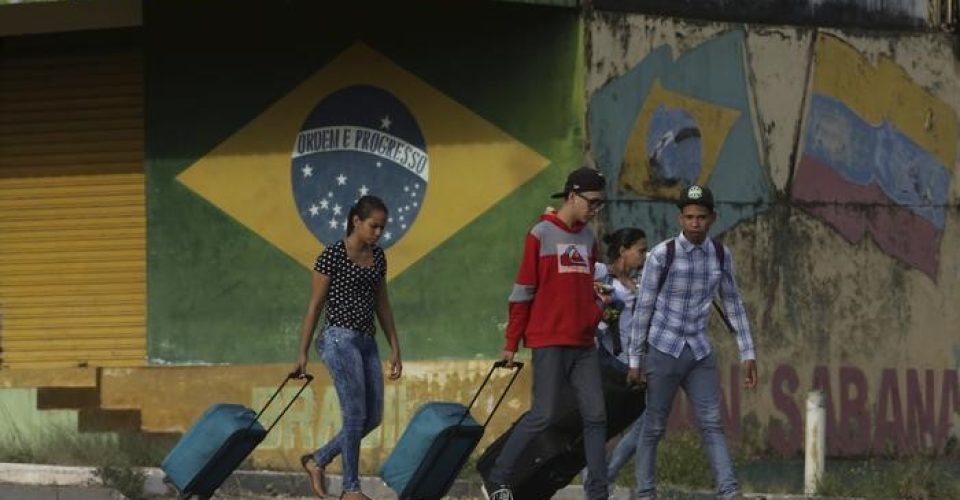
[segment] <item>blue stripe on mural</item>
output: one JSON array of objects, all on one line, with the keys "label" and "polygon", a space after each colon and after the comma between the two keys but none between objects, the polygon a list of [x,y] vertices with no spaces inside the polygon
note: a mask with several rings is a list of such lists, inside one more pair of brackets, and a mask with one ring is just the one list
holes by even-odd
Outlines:
[{"label": "blue stripe on mural", "polygon": [[943,230],[950,178],[949,172],[934,156],[915,143],[888,121],[875,125],[866,122],[840,100],[815,93],[811,101],[805,138],[805,154],[836,170],[847,181],[862,186],[875,182],[887,197]]}]

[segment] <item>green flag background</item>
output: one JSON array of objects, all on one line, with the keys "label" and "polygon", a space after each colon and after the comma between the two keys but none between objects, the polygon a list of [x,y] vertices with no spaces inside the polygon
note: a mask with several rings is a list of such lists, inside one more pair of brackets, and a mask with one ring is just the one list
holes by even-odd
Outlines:
[{"label": "green flag background", "polygon": [[[515,176],[503,175],[507,195],[390,280],[391,297],[406,359],[458,359],[493,356],[500,350],[507,309],[506,301],[519,260],[524,235],[569,171],[581,163],[582,125],[581,21],[576,10],[515,4],[458,2],[334,5],[325,2],[149,1],[144,6],[148,164],[148,343],[151,363],[259,363],[293,360],[309,291],[310,271],[288,254],[176,178],[317,72],[358,43],[366,46],[546,159],[546,167],[528,180],[516,183]],[[294,137],[263,152],[251,143],[248,162],[264,153],[290,152]],[[215,180],[216,189],[233,189],[246,179],[227,174]],[[466,133],[452,142],[475,143],[482,152],[484,139]],[[468,189],[456,196],[472,197]]]}]

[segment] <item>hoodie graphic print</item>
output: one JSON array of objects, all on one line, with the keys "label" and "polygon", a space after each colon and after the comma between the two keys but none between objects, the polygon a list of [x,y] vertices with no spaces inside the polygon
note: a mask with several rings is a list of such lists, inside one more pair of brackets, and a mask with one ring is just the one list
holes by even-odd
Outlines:
[{"label": "hoodie graphic print", "polygon": [[584,224],[567,225],[552,213],[543,215],[526,236],[523,258],[509,300],[509,320],[507,328],[505,350],[516,352],[522,339],[525,346],[532,348],[555,346],[585,347],[594,345],[594,334],[602,312],[597,302],[593,286],[593,272],[596,261],[597,247],[594,233]]}]

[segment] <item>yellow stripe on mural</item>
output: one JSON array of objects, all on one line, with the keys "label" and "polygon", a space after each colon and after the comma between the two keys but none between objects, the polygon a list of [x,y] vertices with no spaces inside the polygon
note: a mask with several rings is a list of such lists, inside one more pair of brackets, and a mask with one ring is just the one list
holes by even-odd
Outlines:
[{"label": "yellow stripe on mural", "polygon": [[322,246],[299,217],[292,191],[290,173],[293,146],[304,120],[319,101],[333,92],[351,85],[374,85],[390,91],[408,107],[422,128],[430,159],[430,187],[416,222],[402,240],[388,249],[389,277],[396,276],[547,166],[548,160],[479,116],[363,44],[356,44],[310,77],[178,176],[178,180],[306,267],[311,267]]},{"label": "yellow stripe on mural", "polygon": [[885,121],[891,122],[896,128],[933,155],[946,167],[955,163],[956,141],[960,130],[955,113],[949,105],[931,94],[913,81],[903,68],[886,56],[880,56],[876,67],[853,47],[831,35],[819,34],[816,45],[813,89],[817,93],[832,97],[842,102],[866,121],[877,126]]},{"label": "yellow stripe on mural", "polygon": [[720,106],[663,88],[658,79],[653,85],[638,115],[629,138],[619,181],[621,187],[628,187],[641,195],[659,198],[678,198],[680,193],[680,186],[665,186],[652,183],[648,148],[647,143],[650,127],[655,111],[662,106],[671,109],[681,109],[689,113],[698,125],[701,136],[701,156],[702,166],[697,183],[706,184],[715,165],[721,149],[732,126],[740,116],[740,111]]},{"label": "yellow stripe on mural", "polygon": [[[103,369],[100,378],[100,408],[106,410],[134,410],[140,412],[141,431],[156,433],[181,433],[189,429],[210,405],[224,402],[246,405],[258,410],[267,402],[289,371],[290,364],[183,366]],[[383,423],[363,440],[361,463],[365,471],[376,471],[392,450],[416,410],[427,401],[449,401],[468,404],[492,365],[492,361],[481,360],[413,361],[404,363],[404,376],[396,381],[385,380]],[[308,366],[317,377],[252,456],[256,465],[278,468],[297,468],[296,458],[328,442],[340,429],[342,422],[338,396],[326,369],[319,363]],[[485,446],[508,428],[528,406],[531,370],[524,370],[510,390],[493,419],[481,446]],[[490,383],[482,392],[471,414],[480,421],[488,416],[501,392],[506,389],[510,372],[498,369]],[[296,392],[301,381],[290,381],[264,416],[268,424]],[[170,395],[176,395],[177,404],[170,404]]]}]

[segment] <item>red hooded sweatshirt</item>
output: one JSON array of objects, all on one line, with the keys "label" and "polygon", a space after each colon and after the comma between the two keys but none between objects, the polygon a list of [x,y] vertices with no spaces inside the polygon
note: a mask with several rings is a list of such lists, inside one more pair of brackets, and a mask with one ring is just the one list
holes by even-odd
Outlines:
[{"label": "red hooded sweatshirt", "polygon": [[505,350],[516,352],[522,338],[526,347],[535,348],[553,346],[566,346],[585,347],[594,345],[595,330],[602,313],[593,289],[593,271],[596,260],[597,246],[593,232],[583,224],[568,226],[554,214],[542,215],[540,221],[527,234],[522,262],[509,301],[509,320],[506,332]]}]

